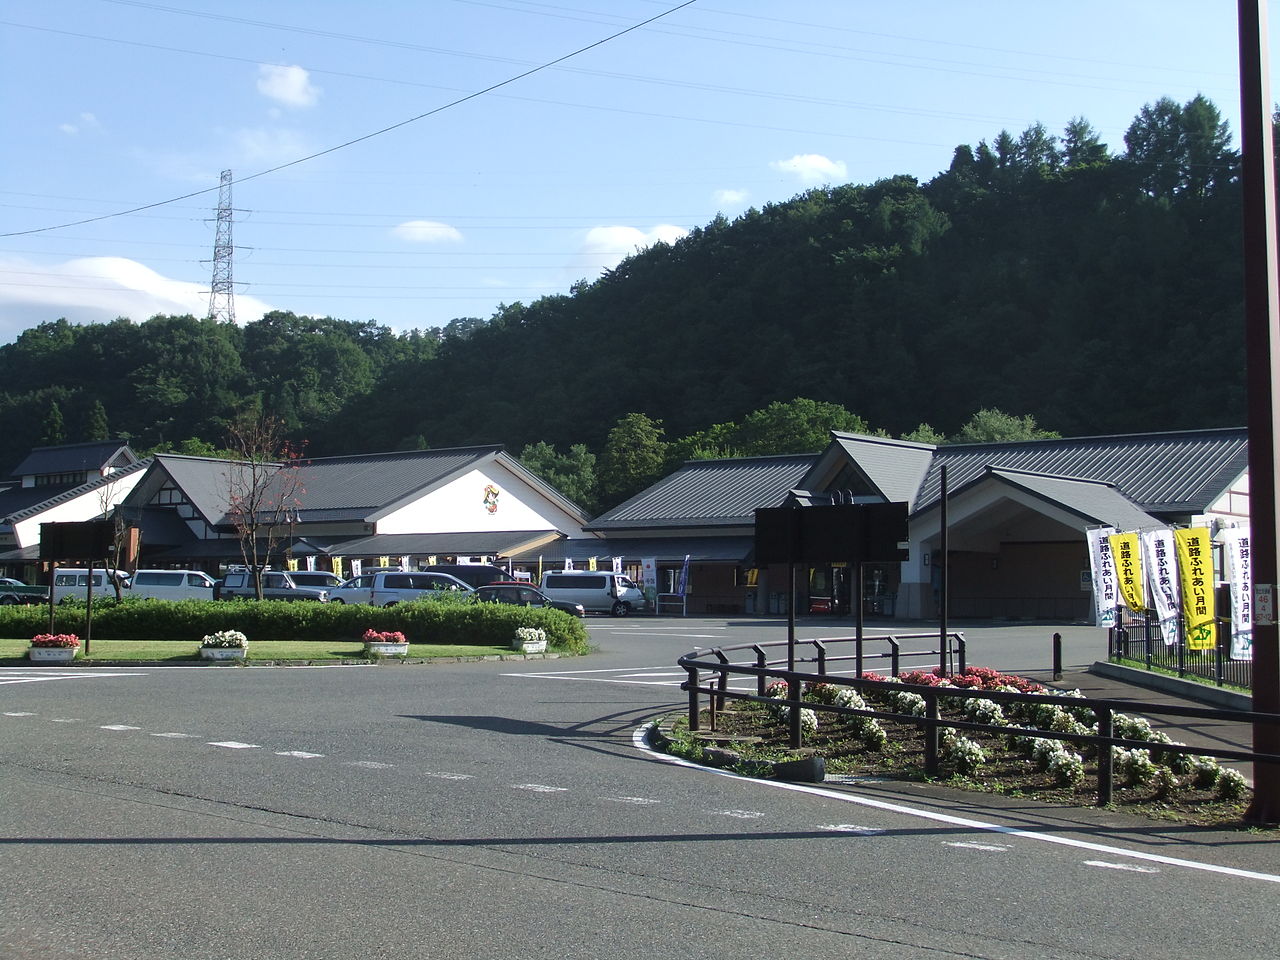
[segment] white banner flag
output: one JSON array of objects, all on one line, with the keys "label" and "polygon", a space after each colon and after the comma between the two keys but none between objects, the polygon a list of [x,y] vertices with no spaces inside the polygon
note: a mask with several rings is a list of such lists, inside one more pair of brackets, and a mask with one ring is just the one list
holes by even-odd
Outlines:
[{"label": "white banner flag", "polygon": [[1235,660],[1252,660],[1252,628],[1253,624],[1251,551],[1249,530],[1245,526],[1225,529],[1219,536],[1224,548],[1224,555],[1231,587],[1232,609],[1232,631],[1230,657]]},{"label": "white banner flag", "polygon": [[1090,560],[1096,610],[1096,625],[1102,627],[1110,627],[1115,625],[1116,609],[1119,599],[1117,577],[1108,537],[1117,532],[1114,527],[1101,527],[1086,531]]},{"label": "white banner flag", "polygon": [[362,565],[362,561],[359,559],[354,559],[350,561],[350,572],[352,579],[361,576]]},{"label": "white banner flag", "polygon": [[410,563],[411,559],[409,555],[404,555],[400,557],[400,568],[403,570],[410,570]]},{"label": "white banner flag", "polygon": [[316,555],[309,555],[305,557],[306,569],[313,572],[316,568]]},{"label": "white banner flag", "polygon": [[619,574],[623,574],[623,557],[612,557],[612,568],[614,573]]},{"label": "white banner flag", "polygon": [[574,564],[572,558],[565,558],[563,570],[566,572],[570,572],[574,571]]},{"label": "white banner flag", "polygon": [[1147,530],[1140,534],[1145,569],[1147,573],[1151,605],[1157,614],[1163,639],[1167,646],[1177,643],[1180,618],[1180,584],[1177,575],[1175,550],[1172,531],[1168,529]]}]

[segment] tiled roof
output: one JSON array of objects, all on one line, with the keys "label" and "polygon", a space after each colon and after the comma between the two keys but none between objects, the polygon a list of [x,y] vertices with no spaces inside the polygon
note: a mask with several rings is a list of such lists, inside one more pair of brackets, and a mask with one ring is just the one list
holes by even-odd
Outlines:
[{"label": "tiled roof", "polygon": [[35,497],[22,497],[18,491],[11,490],[0,496],[0,510],[8,514],[0,517],[0,521],[14,523],[27,519],[60,504],[76,499],[88,493],[114,483],[145,468],[149,461],[141,461],[104,477],[96,478],[90,482],[69,488],[49,487],[23,488],[21,494],[32,493]]},{"label": "tiled roof", "polygon": [[754,523],[754,509],[780,505],[789,490],[795,487],[817,459],[817,454],[809,454],[686,462],[681,469],[588,524],[586,530],[602,530],[648,527],[740,525]]},{"label": "tiled roof", "polygon": [[318,518],[331,518],[325,511],[340,510],[355,516],[365,517],[456,474],[460,470],[499,454],[501,446],[481,446],[430,451],[414,451],[335,457],[304,461],[300,466],[300,479],[303,487],[301,515],[304,521],[308,519],[310,511],[320,511]]},{"label": "tiled roof", "polygon": [[916,513],[936,505],[939,497],[941,465],[948,466],[948,489],[952,492],[981,477],[988,467],[994,466],[1059,477],[1104,481],[1113,485],[1145,513],[1202,512],[1247,469],[1247,429],[1239,428],[1162,433],[964,445],[940,445],[913,505]]},{"label": "tiled roof", "polygon": [[596,557],[600,569],[610,569],[610,559],[617,555],[631,563],[648,558],[667,563],[682,561],[687,554],[695,562],[725,561],[740,563],[753,549],[753,536],[682,536],[670,538],[650,537],[609,537],[601,539],[566,539],[547,544],[513,555],[512,559],[528,563],[540,559],[550,564],[569,559],[584,562],[592,557]]},{"label": "tiled roof", "polygon": [[1160,521],[1137,508],[1111,484],[1098,481],[1076,480],[1000,468],[989,468],[988,475],[1000,481],[1024,490],[1035,496],[1064,508],[1075,514],[1088,524],[1112,525],[1122,530],[1134,530],[1164,525]]},{"label": "tiled roof", "polygon": [[861,470],[889,502],[905,502],[909,504],[913,501],[927,472],[935,448],[930,445],[898,440],[837,432],[833,432],[833,440]]},{"label": "tiled roof", "polygon": [[136,461],[136,457],[126,445],[119,440],[109,441],[95,441],[83,443],[34,448],[14,470],[12,475],[16,477],[32,475],[47,475],[98,470],[111,461],[123,450],[127,451],[130,458]]}]

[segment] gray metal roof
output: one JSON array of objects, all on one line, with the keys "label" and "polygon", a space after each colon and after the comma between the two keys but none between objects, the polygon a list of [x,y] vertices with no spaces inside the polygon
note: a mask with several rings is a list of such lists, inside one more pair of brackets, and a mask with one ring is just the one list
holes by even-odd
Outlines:
[{"label": "gray metal roof", "polygon": [[663,562],[679,562],[688,554],[693,562],[706,562],[713,561],[741,563],[753,548],[753,537],[748,536],[715,536],[662,538],[656,537],[607,537],[600,539],[577,539],[561,540],[515,554],[510,558],[524,562],[541,560],[552,563],[573,559],[575,563],[595,557],[603,570],[609,568],[610,558],[618,556],[629,562],[650,558]]},{"label": "gray metal roof", "polygon": [[1062,507],[1080,517],[1083,522],[1082,527],[1099,524],[1111,525],[1121,530],[1134,530],[1164,526],[1162,522],[1138,508],[1111,484],[1100,481],[1078,480],[993,467],[989,469],[987,475],[1000,481],[1020,488],[1039,498]]},{"label": "gray metal roof", "polygon": [[[499,445],[438,450],[412,451],[346,456],[302,461],[299,467],[301,483],[306,492],[300,495],[302,520],[309,520],[311,511],[342,511],[349,516],[363,518],[399,502],[483,460],[494,458],[502,449]],[[332,516],[326,512],[320,515],[326,519]]]},{"label": "gray metal roof", "polygon": [[546,532],[507,531],[500,532],[423,533],[419,534],[387,534],[330,542],[323,549],[328,555],[361,557],[378,556],[398,557],[405,555],[419,556],[473,554],[505,556],[531,542],[546,537]]},{"label": "gray metal roof", "polygon": [[127,445],[118,440],[110,441],[94,441],[75,444],[35,447],[11,474],[16,477],[32,475],[48,475],[99,470],[125,452],[127,461],[137,462],[138,458]]},{"label": "gray metal roof", "polygon": [[90,492],[110,485],[145,468],[149,461],[141,461],[102,477],[96,478],[86,483],[69,488],[55,487],[38,487],[10,489],[0,495],[0,522],[16,523],[46,511],[58,505],[78,498]]},{"label": "gray metal roof", "polygon": [[849,433],[833,432],[834,441],[864,473],[870,481],[884,496],[887,501],[912,503],[928,470],[935,448],[931,445]]},{"label": "gray metal roof", "polygon": [[989,466],[1005,467],[1037,474],[1109,482],[1145,513],[1192,513],[1204,511],[1247,469],[1247,431],[1244,427],[1210,430],[966,445],[945,445],[938,448],[914,504],[917,513],[935,506],[939,498],[941,465],[948,466],[948,490],[956,490],[982,476]]},{"label": "gray metal roof", "polygon": [[687,462],[681,469],[592,521],[584,529],[601,530],[652,527],[740,525],[753,523],[755,509],[780,505],[790,489],[795,488],[814,463],[819,455],[808,454]]}]

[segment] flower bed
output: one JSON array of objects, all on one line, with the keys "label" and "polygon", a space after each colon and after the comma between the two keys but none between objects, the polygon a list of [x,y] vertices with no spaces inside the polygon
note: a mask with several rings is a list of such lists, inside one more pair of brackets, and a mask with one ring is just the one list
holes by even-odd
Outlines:
[{"label": "flower bed", "polygon": [[242,632],[235,630],[224,630],[206,635],[202,638],[201,646],[205,648],[247,648],[248,642],[247,637]]},{"label": "flower bed", "polygon": [[[1097,733],[1097,719],[1087,706],[1003,703],[977,698],[951,698],[939,697],[940,717],[1001,727],[1000,733],[941,728],[939,739],[940,776],[967,788],[1082,806],[1097,803],[1097,748],[1036,735],[1044,731],[1085,734]],[[1026,679],[983,668],[970,668],[963,674],[946,678],[925,672],[903,674],[900,679],[866,676],[878,682],[860,691],[831,684],[806,684],[802,701],[897,715],[879,718],[800,708],[805,750],[824,757],[828,774],[887,774],[912,779],[924,778],[925,740],[923,729],[905,718],[924,715],[924,698],[901,687],[903,683],[936,687],[1078,696],[1046,688]],[[1152,817],[1194,823],[1239,824],[1250,793],[1244,777],[1211,758],[1160,750],[1160,746],[1176,744],[1142,718],[1116,714],[1113,719],[1115,737],[1133,741],[1132,748],[1113,747],[1114,805]],[[758,739],[740,752],[744,770],[758,772],[760,759],[775,761],[789,756],[789,705],[734,701],[717,718],[718,732],[728,737]],[[776,683],[766,689],[769,698],[786,698],[786,684]]]},{"label": "flower bed", "polygon": [[46,633],[34,636],[31,641],[31,647],[39,649],[75,648],[80,646],[80,640],[76,634],[52,634]]}]

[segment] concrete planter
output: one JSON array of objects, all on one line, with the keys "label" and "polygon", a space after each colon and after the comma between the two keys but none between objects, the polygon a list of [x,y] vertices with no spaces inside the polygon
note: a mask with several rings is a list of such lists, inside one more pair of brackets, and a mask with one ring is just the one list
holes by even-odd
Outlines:
[{"label": "concrete planter", "polygon": [[216,661],[237,660],[244,660],[248,649],[244,647],[200,647],[200,658]]},{"label": "concrete planter", "polygon": [[366,642],[365,646],[367,652],[383,656],[400,656],[407,655],[409,646],[408,642],[401,643],[387,642]]},{"label": "concrete planter", "polygon": [[544,653],[547,648],[547,640],[527,641],[513,640],[511,643],[511,649],[524,653]]},{"label": "concrete planter", "polygon": [[79,649],[78,647],[31,647],[28,651],[28,659],[34,662],[69,662],[75,659]]}]

